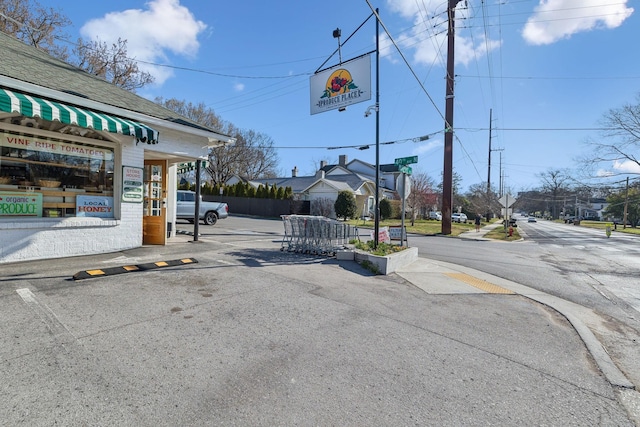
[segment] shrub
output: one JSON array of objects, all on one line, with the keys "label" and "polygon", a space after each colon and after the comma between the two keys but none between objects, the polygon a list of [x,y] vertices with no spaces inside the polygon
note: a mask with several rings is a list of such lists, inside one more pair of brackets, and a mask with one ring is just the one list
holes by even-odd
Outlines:
[{"label": "shrub", "polygon": [[381,219],[388,219],[392,217],[392,208],[391,204],[389,200],[385,198],[384,198],[379,201],[380,215]]},{"label": "shrub", "polygon": [[334,204],[335,213],[338,218],[342,217],[345,220],[349,218],[355,218],[357,214],[357,207],[355,197],[349,190],[344,190],[339,192],[336,200]]}]

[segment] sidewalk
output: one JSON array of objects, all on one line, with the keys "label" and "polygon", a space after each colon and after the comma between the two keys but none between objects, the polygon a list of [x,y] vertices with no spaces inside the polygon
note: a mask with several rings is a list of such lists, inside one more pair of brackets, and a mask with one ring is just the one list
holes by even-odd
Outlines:
[{"label": "sidewalk", "polygon": [[475,240],[492,240],[484,237],[487,233],[497,228],[503,228],[503,221],[498,221],[500,222],[495,222],[482,227],[480,231],[470,230],[462,233],[457,237],[461,238]]},{"label": "sidewalk", "polygon": [[[497,300],[493,298],[480,298],[484,295],[504,295],[508,304],[514,333],[528,335],[518,337],[526,343],[531,332],[530,350],[543,358],[550,357],[553,365],[555,351],[562,352],[563,343],[558,343],[558,349],[536,347],[535,337],[542,332],[531,330],[526,316],[518,312],[518,303],[508,297],[514,295],[524,297],[556,310],[569,321],[584,343],[605,378],[621,396],[620,400],[637,424],[640,420],[640,394],[634,390],[634,385],[617,367],[587,325],[599,322],[598,315],[583,307],[516,283],[472,269],[450,263],[421,258],[409,265],[396,271],[397,277],[371,276],[352,262],[281,252],[279,240],[275,236],[258,240],[234,241],[231,250],[229,244],[211,236],[200,237],[200,242],[193,242],[193,236],[179,234],[165,246],[148,246],[134,249],[117,254],[107,254],[58,260],[47,260],[10,265],[10,275],[29,281],[30,276],[54,277],[58,274],[98,268],[104,269],[125,265],[134,261],[140,264],[155,262],[159,263],[194,258],[204,266],[221,264],[241,268],[258,266],[263,268],[250,274],[269,271],[279,276],[318,286],[314,293],[335,292],[347,302],[356,296],[343,295],[346,287],[341,284],[369,289],[378,283],[383,290],[385,282],[402,280],[438,300],[459,295],[451,301],[460,306],[459,312],[451,313],[451,326],[455,331],[457,318],[467,321],[473,316],[482,316],[484,312],[492,314]],[[503,226],[499,223],[486,226],[479,232],[472,230],[462,234],[459,238],[489,240],[483,237],[489,230]],[[479,342],[492,340],[492,330],[480,330]],[[137,280],[144,280],[145,272],[132,272],[125,274],[139,275]],[[510,337],[501,337],[508,347]],[[256,253],[262,256],[250,260],[250,256]],[[0,266],[0,272],[7,271],[7,266]],[[192,267],[172,266],[187,270]],[[330,300],[339,298],[334,295]]]}]

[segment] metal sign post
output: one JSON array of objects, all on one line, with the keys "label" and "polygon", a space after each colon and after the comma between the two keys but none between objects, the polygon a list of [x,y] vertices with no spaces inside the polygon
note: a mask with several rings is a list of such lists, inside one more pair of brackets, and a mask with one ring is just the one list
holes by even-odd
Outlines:
[{"label": "metal sign post", "polygon": [[408,241],[406,235],[405,222],[406,202],[406,198],[410,195],[411,189],[409,178],[411,172],[411,168],[407,167],[401,167],[402,174],[398,178],[396,184],[396,188],[400,189],[400,187],[402,192],[398,191],[401,195],[402,199],[401,216],[401,224],[402,234],[401,241],[406,242],[408,247]]}]

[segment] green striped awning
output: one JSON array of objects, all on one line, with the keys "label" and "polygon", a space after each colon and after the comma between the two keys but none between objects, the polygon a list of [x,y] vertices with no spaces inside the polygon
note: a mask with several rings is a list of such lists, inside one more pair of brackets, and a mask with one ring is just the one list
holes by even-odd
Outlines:
[{"label": "green striped awning", "polygon": [[5,89],[0,89],[0,111],[11,113],[16,112],[27,117],[37,117],[50,121],[58,121],[62,123],[96,130],[135,136],[139,139],[146,142],[156,142],[158,138],[158,132],[151,128],[141,123],[86,109],[64,104],[56,101],[52,101]]}]

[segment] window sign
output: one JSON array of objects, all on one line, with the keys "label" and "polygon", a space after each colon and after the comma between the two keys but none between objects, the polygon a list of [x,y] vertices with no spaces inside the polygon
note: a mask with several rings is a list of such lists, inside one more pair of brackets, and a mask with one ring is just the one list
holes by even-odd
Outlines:
[{"label": "window sign", "polygon": [[114,217],[113,210],[113,197],[92,196],[78,195],[76,198],[76,216],[81,217],[95,217],[112,218]]},{"label": "window sign", "polygon": [[10,192],[0,192],[0,217],[12,216],[29,217],[42,217],[42,194],[38,193]]},{"label": "window sign", "polygon": [[[16,150],[27,150],[33,152],[37,152],[48,153],[53,155],[70,156],[110,161],[114,160],[112,150],[102,148],[93,146],[85,146],[42,138],[20,135],[3,134],[0,138],[0,147],[4,147]],[[18,151],[13,152],[18,153]]]},{"label": "window sign", "polygon": [[123,182],[122,201],[132,203],[141,203],[143,200],[143,168],[127,166],[123,166]]}]

